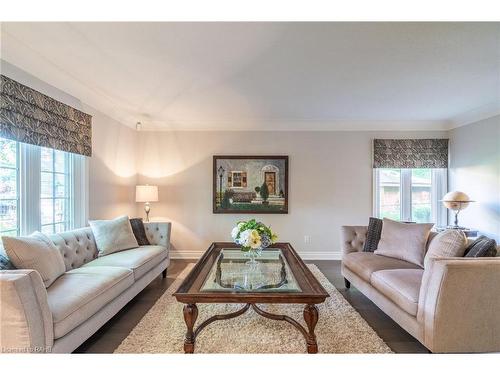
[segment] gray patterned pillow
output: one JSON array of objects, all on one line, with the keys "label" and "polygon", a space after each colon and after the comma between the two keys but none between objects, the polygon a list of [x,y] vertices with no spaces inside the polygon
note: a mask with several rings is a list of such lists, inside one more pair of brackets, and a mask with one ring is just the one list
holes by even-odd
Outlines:
[{"label": "gray patterned pillow", "polygon": [[130,221],[133,233],[139,245],[139,246],[150,245],[150,243],[148,239],[146,234],[144,225],[143,220],[142,218],[131,218]]},{"label": "gray patterned pillow", "polygon": [[1,253],[0,254],[0,270],[11,270],[15,269],[15,267],[7,256]]},{"label": "gray patterned pillow", "polygon": [[367,231],[366,241],[364,245],[363,252],[373,252],[377,250],[378,244],[380,240],[382,230],[383,220],[378,218],[370,217],[369,219],[369,223]]},{"label": "gray patterned pillow", "polygon": [[496,241],[485,236],[480,236],[467,247],[464,257],[495,257],[497,254]]}]

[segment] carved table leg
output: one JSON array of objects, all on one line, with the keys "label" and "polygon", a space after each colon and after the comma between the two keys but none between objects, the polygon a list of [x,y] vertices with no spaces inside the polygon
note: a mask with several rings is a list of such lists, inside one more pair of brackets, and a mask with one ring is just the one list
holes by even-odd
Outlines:
[{"label": "carved table leg", "polygon": [[318,310],[316,306],[311,304],[305,306],[303,314],[304,315],[304,319],[307,325],[308,329],[308,336],[306,339],[307,345],[307,349],[308,353],[318,353],[318,347],[314,330],[318,320]]},{"label": "carved table leg", "polygon": [[195,344],[195,336],[193,328],[198,315],[198,309],[196,304],[188,304],[184,306],[183,311],[184,318],[187,328],[184,344],[184,353],[193,353]]}]

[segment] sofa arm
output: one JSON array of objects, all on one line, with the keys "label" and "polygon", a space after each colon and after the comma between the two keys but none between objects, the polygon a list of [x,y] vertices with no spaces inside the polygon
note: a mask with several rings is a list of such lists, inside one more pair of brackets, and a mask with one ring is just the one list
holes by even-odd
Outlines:
[{"label": "sofa arm", "polygon": [[423,332],[424,344],[433,352],[500,352],[500,320],[498,316],[500,309],[500,258],[432,258],[428,264],[424,273],[419,302],[419,310],[417,318],[423,326]]},{"label": "sofa arm", "polygon": [[47,301],[47,293],[40,274],[33,270],[8,270],[0,272],[0,352],[13,353],[27,353],[50,352],[53,344],[53,325],[52,314]]},{"label": "sofa arm", "polygon": [[359,252],[363,251],[364,244],[366,240],[367,230],[367,226],[341,226],[341,245],[342,255],[354,252]]},{"label": "sofa arm", "polygon": [[144,225],[147,237],[151,245],[157,245],[167,247],[165,248],[170,249],[170,245],[171,223],[169,222],[145,222]]}]

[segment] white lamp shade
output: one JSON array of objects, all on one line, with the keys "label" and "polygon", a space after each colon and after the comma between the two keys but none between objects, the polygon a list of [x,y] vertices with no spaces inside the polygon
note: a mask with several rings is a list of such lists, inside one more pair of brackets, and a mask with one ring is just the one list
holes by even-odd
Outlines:
[{"label": "white lamp shade", "polygon": [[137,186],[136,187],[136,202],[157,202],[158,200],[158,187],[153,185],[139,185]]}]

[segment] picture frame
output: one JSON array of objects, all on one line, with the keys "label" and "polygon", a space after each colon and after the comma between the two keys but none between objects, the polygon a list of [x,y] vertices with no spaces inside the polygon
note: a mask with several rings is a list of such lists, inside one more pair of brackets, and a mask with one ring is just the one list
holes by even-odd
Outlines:
[{"label": "picture frame", "polygon": [[213,155],[213,214],[288,214],[288,179],[289,157],[282,155]]}]

